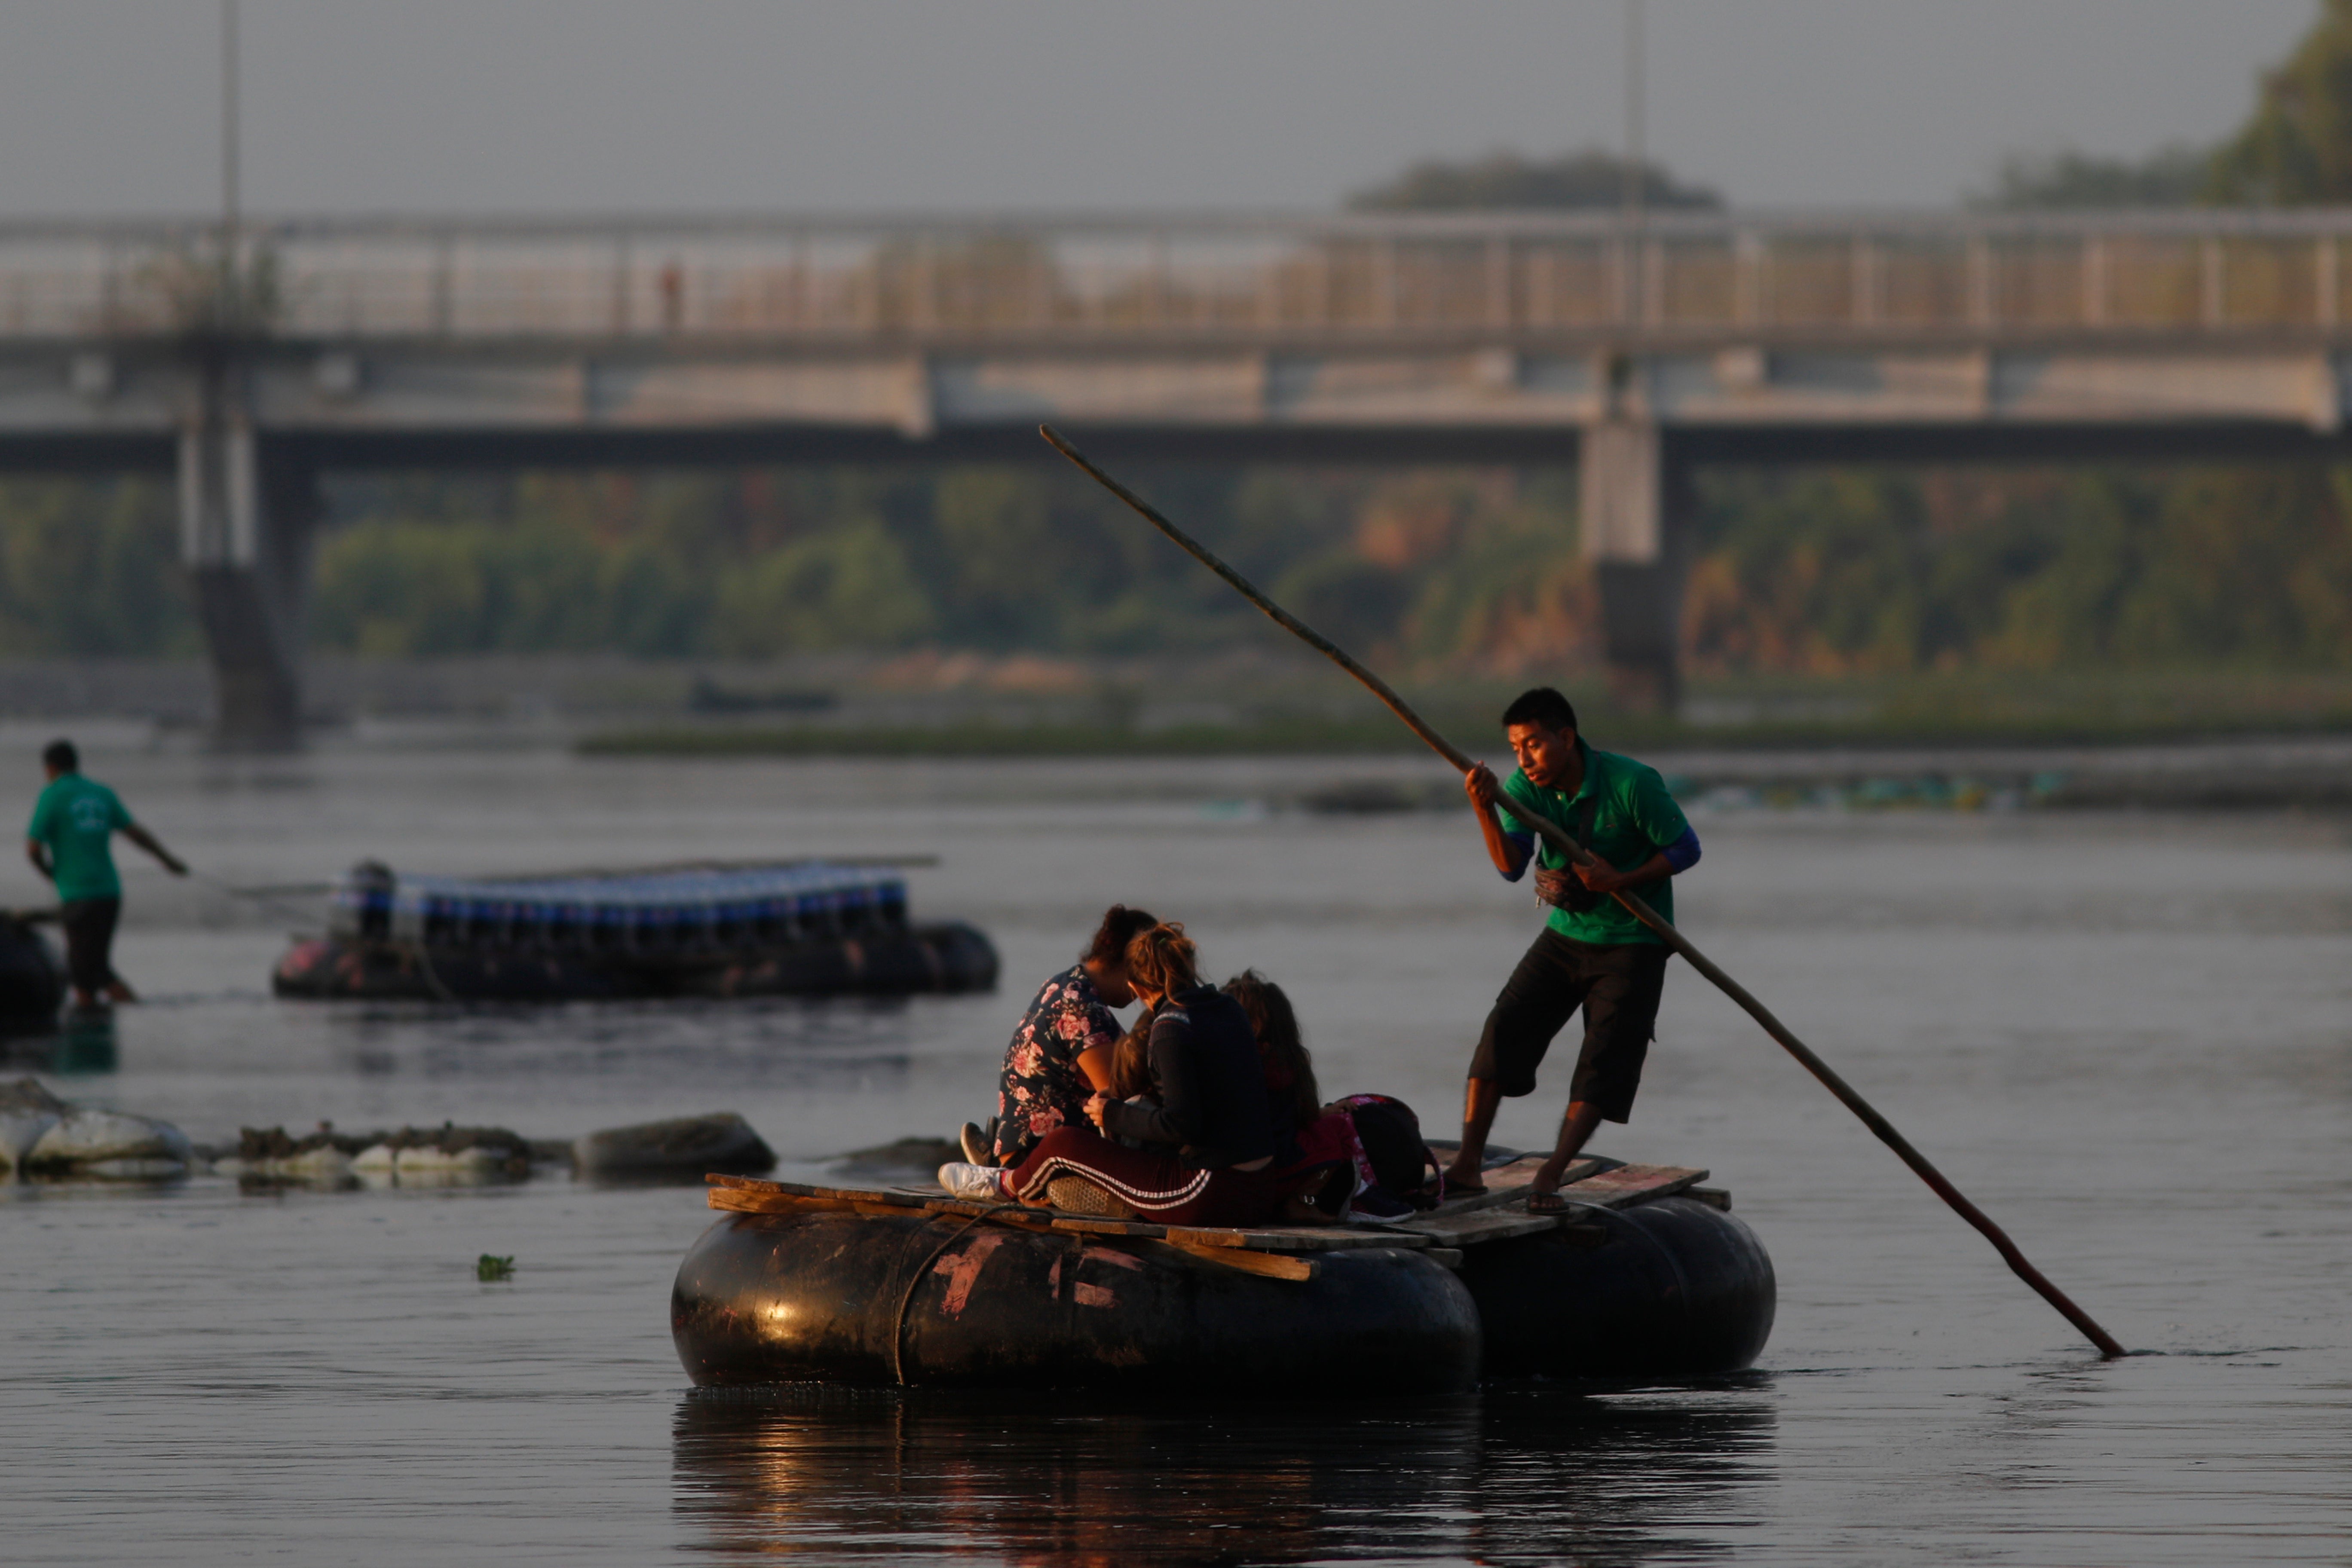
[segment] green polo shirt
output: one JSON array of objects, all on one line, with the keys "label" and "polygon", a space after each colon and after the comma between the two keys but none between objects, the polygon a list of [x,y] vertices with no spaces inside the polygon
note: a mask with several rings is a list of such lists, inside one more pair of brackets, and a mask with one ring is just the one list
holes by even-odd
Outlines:
[{"label": "green polo shirt", "polygon": [[[1593,749],[1580,738],[1577,749],[1585,761],[1581,786],[1574,793],[1535,785],[1517,769],[1502,785],[1505,794],[1560,826],[1596,857],[1620,871],[1634,870],[1689,830],[1689,824],[1655,770],[1631,758]],[[1586,911],[1553,907],[1547,924],[1551,931],[1571,940],[1602,946],[1661,941],[1612,897]],[[1671,878],[1632,889],[1670,923],[1674,918]],[[1554,869],[1568,865],[1567,858],[1542,840],[1535,839],[1538,867]],[[1497,808],[1505,832],[1532,839],[1532,831]]]},{"label": "green polo shirt", "polygon": [[110,788],[71,772],[48,783],[39,796],[27,830],[28,838],[47,845],[49,850],[60,901],[120,898],[122,889],[110,851],[112,833],[132,826],[132,818]]}]

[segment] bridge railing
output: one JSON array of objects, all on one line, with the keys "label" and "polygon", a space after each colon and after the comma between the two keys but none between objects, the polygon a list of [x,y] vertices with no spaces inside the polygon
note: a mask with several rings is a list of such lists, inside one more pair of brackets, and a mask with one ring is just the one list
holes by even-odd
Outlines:
[{"label": "bridge railing", "polygon": [[[1719,336],[1727,332],[1930,336],[2032,333],[2326,332],[2352,318],[2351,213],[2197,210],[2145,214],[1957,215],[1660,215],[1635,232],[1612,217],[1508,215],[978,219],[272,223],[244,230],[239,255],[248,269],[267,258],[269,330],[293,339],[734,336],[790,339],[1058,337]],[[97,338],[163,334],[184,328],[219,255],[216,237],[199,226],[0,225],[0,337]]]}]

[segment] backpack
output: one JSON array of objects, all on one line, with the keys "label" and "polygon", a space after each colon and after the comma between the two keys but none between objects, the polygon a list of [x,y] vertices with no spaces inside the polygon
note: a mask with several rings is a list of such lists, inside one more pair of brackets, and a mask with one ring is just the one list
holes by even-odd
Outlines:
[{"label": "backpack", "polygon": [[[1442,1199],[1442,1166],[1422,1139],[1418,1118],[1410,1106],[1392,1097],[1376,1094],[1349,1096],[1326,1106],[1319,1127],[1338,1133],[1355,1179],[1324,1187],[1333,1217],[1339,1217],[1347,1205],[1373,1219],[1401,1217],[1413,1210],[1432,1207]],[[1423,1179],[1428,1170],[1439,1173],[1433,1184]]]}]

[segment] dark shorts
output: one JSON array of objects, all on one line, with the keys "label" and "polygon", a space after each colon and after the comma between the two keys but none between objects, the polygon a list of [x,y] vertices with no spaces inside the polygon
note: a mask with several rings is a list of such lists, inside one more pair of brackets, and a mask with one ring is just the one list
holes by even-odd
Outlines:
[{"label": "dark shorts", "polygon": [[1469,1069],[1470,1078],[1494,1080],[1505,1097],[1525,1096],[1536,1089],[1536,1070],[1555,1037],[1580,1006],[1585,1013],[1585,1033],[1569,1098],[1593,1105],[1608,1121],[1627,1121],[1655,1022],[1669,950],[1661,944],[1593,945],[1572,941],[1547,929],[1540,933],[1510,976],[1487,1019]]},{"label": "dark shorts", "polygon": [[68,952],[68,968],[71,984],[78,990],[93,993],[103,991],[115,978],[110,963],[110,948],[121,910],[120,898],[69,900],[61,904],[60,918]]}]

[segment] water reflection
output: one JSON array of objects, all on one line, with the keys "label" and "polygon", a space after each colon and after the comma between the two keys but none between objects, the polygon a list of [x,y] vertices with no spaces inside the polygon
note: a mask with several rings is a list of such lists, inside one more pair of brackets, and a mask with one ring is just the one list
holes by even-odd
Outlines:
[{"label": "water reflection", "polygon": [[43,1026],[0,1037],[0,1068],[63,1077],[112,1074],[120,1069],[119,1041],[115,1014],[110,1008],[85,1009],[68,1007],[56,1027]]},{"label": "water reflection", "polygon": [[901,1090],[913,1070],[915,1056],[908,1047],[907,999],[780,999],[732,1002],[518,1004],[313,1004],[297,1016],[320,1019],[348,1070],[364,1077],[535,1083],[549,1079],[641,1075],[670,1081],[688,1078],[746,1089]]},{"label": "water reflection", "polygon": [[1761,1387],[1604,1398],[1519,1385],[1447,1401],[1349,1405],[1180,1405],[1013,1393],[872,1392],[800,1387],[692,1394],[680,1402],[673,1427],[676,1511],[710,1552],[888,1557],[957,1552],[1024,1563],[1294,1562],[1364,1555],[1614,1563],[1727,1552],[1728,1527],[1757,1511],[1740,1499],[1760,1483],[1774,1438],[1771,1404]]}]

